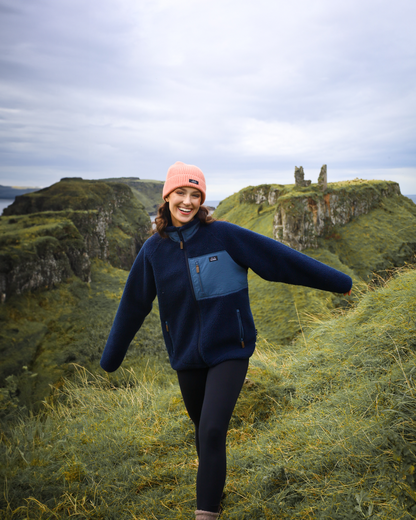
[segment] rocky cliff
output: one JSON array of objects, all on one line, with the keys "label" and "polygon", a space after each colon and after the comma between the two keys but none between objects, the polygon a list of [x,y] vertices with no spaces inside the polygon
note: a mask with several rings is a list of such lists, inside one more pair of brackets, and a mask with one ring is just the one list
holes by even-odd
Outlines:
[{"label": "rocky cliff", "polygon": [[150,214],[155,214],[160,204],[163,203],[162,193],[164,182],[155,180],[149,180],[132,177],[121,177],[119,178],[114,178],[102,179],[103,182],[108,183],[113,183],[113,182],[125,184],[130,187],[134,194],[145,207],[146,211]]},{"label": "rocky cliff", "polygon": [[17,197],[12,205],[5,209],[0,221],[0,290],[2,301],[14,294],[19,294],[27,290],[54,285],[75,274],[84,281],[89,281],[90,273],[90,259],[96,257],[110,262],[113,266],[125,269],[130,268],[141,246],[148,235],[150,220],[143,206],[133,194],[130,188],[124,184],[83,181],[82,179],[65,179],[41,191]]},{"label": "rocky cliff", "polygon": [[317,184],[305,186],[263,185],[247,188],[241,191],[239,199],[241,203],[252,203],[260,205],[276,205],[274,217],[273,232],[274,238],[300,251],[309,248],[317,248],[319,244],[318,239],[330,235],[337,226],[342,226],[356,218],[367,213],[392,197],[401,195],[399,186],[396,182],[382,181],[367,181],[356,179],[357,180],[334,183],[328,183],[327,187],[323,192]]}]

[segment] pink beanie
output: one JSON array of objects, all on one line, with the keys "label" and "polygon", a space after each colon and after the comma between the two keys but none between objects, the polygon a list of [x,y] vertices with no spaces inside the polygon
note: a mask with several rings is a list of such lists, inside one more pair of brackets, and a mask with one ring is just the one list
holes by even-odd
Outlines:
[{"label": "pink beanie", "polygon": [[193,165],[189,165],[179,161],[169,167],[163,190],[163,199],[178,187],[187,186],[198,189],[202,193],[201,204],[204,203],[206,195],[206,186],[204,174],[199,168]]}]

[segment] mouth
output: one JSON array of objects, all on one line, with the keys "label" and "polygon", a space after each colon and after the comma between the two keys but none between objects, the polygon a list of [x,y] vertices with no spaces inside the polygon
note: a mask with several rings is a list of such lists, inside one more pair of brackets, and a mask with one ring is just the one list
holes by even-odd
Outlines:
[{"label": "mouth", "polygon": [[191,213],[192,209],[178,207],[178,210],[184,215],[189,215]]}]

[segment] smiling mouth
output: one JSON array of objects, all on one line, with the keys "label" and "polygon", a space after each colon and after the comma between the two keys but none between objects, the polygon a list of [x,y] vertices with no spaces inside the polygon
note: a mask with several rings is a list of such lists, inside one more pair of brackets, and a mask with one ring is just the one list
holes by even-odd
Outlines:
[{"label": "smiling mouth", "polygon": [[191,213],[192,210],[190,209],[182,208],[178,208],[180,212],[187,215],[187,214]]}]

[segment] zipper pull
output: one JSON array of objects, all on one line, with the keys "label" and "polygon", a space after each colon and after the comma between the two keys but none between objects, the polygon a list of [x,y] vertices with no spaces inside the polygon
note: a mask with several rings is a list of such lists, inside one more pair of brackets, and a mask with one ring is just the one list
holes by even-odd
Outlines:
[{"label": "zipper pull", "polygon": [[165,324],[166,328],[166,331],[169,332],[169,329],[167,321]]},{"label": "zipper pull", "polygon": [[199,275],[200,270],[198,262],[196,265],[196,271]]},{"label": "zipper pull", "polygon": [[180,244],[180,249],[183,249],[183,242],[181,239]]},{"label": "zipper pull", "polygon": [[241,341],[242,348],[245,348],[245,344],[244,341]]}]

